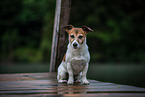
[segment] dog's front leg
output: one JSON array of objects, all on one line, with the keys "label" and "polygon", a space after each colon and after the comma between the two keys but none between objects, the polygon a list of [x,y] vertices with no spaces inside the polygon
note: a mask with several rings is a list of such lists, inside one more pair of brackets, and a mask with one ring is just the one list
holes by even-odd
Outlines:
[{"label": "dog's front leg", "polygon": [[72,68],[70,63],[68,61],[67,65],[67,69],[69,76],[67,84],[73,84],[74,83],[73,72]]},{"label": "dog's front leg", "polygon": [[88,68],[88,65],[90,64],[87,63],[82,72],[82,83],[86,85],[90,84],[89,83],[86,77],[87,72]]}]

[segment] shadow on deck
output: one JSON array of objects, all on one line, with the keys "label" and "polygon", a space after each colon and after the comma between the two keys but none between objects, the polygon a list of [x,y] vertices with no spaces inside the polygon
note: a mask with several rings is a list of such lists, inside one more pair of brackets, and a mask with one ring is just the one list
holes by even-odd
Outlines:
[{"label": "shadow on deck", "polygon": [[67,85],[66,83],[60,84],[57,83],[56,77],[56,73],[23,73],[19,74],[1,74],[0,77],[0,97],[27,97],[43,97],[41,96],[50,97],[50,96],[59,97],[71,96],[78,97],[83,97],[81,96],[88,97],[92,96],[95,97],[145,97],[145,88],[134,87],[134,86],[123,85],[111,83],[102,82],[94,80],[89,80],[90,84],[91,85],[83,85],[80,83],[76,83],[73,85]]}]

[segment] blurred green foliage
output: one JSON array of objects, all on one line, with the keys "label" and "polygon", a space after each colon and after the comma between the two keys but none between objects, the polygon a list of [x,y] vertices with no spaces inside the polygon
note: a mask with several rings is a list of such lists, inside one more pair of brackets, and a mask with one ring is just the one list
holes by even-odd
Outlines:
[{"label": "blurred green foliage", "polygon": [[[144,30],[145,26],[145,0],[129,0],[125,1],[121,0],[72,0],[72,5],[70,19],[70,24],[74,24],[72,25],[81,27],[80,26],[84,25],[88,26],[94,30],[94,32],[89,33],[87,38],[88,38],[87,43],[89,47],[91,55],[91,61],[96,62],[107,62],[134,63],[132,62],[139,63],[145,63],[145,34]],[[3,62],[48,62],[50,58],[51,46],[52,34],[54,18],[55,8],[55,0],[12,0],[14,1],[8,0],[1,0],[0,3],[0,61]]]},{"label": "blurred green foliage", "polygon": [[49,54],[51,50],[51,43],[53,24],[55,5],[55,0],[12,0],[14,1],[8,0],[1,0],[0,3],[0,45],[1,43],[0,50],[0,58],[1,62],[44,62],[49,60]]},{"label": "blurred green foliage", "polygon": [[88,37],[88,43],[91,54],[91,61],[98,62],[104,62],[135,63],[145,63],[145,34],[144,30],[145,26],[145,1],[143,0],[125,0],[127,1],[119,0],[90,0],[92,1],[85,0],[81,0],[75,1],[77,0],[72,0],[71,20],[70,23],[76,25],[83,26],[81,25],[86,25],[94,29],[94,32],[89,33],[87,39]]}]

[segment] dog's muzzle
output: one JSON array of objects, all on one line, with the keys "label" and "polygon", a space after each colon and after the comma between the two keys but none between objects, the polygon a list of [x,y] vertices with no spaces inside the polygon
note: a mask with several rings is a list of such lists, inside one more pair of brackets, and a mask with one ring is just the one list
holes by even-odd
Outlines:
[{"label": "dog's muzzle", "polygon": [[72,47],[75,49],[79,48],[79,44],[75,41],[72,43]]}]

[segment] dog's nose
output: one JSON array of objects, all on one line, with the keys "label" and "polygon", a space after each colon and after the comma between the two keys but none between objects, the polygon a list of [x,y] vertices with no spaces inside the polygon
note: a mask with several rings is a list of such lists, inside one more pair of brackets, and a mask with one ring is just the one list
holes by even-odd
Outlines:
[{"label": "dog's nose", "polygon": [[73,46],[76,47],[77,47],[77,43],[74,43]]}]

